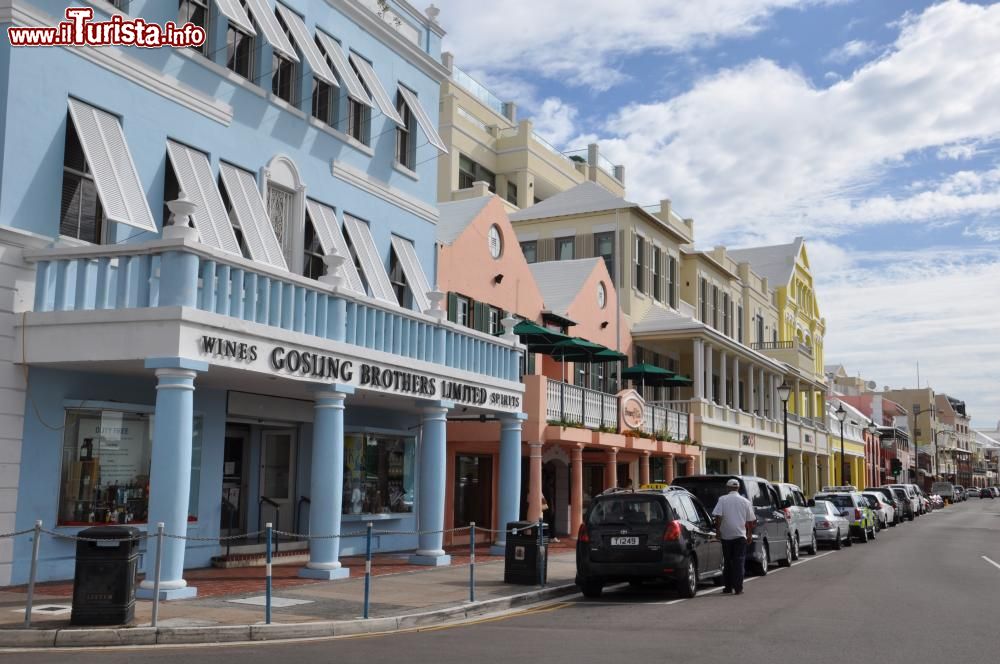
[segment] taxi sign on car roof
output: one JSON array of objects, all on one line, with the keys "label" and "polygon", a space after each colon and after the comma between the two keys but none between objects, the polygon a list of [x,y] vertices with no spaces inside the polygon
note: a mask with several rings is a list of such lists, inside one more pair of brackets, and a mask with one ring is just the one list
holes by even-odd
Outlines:
[{"label": "taxi sign on car roof", "polygon": [[666,483],[647,483],[643,484],[638,487],[642,490],[664,490],[670,488],[670,485]]}]

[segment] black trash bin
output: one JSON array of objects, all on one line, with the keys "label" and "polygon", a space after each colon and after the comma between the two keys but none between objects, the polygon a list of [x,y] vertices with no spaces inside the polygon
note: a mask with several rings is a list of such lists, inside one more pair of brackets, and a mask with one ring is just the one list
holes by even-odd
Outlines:
[{"label": "black trash bin", "polygon": [[538,523],[526,521],[507,522],[505,557],[504,582],[510,584],[539,585],[539,576],[544,585],[547,575],[547,560],[548,524],[542,522],[542,544],[539,543]]},{"label": "black trash bin", "polygon": [[86,529],[77,534],[87,541],[77,541],[71,620],[72,625],[122,625],[134,621],[136,579],[139,554],[140,530],[134,527],[114,526],[99,526]]}]

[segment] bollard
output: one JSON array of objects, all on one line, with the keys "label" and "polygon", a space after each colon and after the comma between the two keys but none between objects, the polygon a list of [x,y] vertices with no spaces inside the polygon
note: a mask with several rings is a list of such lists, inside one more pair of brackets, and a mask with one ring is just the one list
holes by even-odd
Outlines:
[{"label": "bollard", "polygon": [[162,555],[162,548],[164,536],[164,522],[157,522],[156,551],[154,565],[154,578],[153,601],[151,620],[151,627],[157,627],[158,615],[158,610],[160,598],[160,586]]},{"label": "bollard", "polygon": [[474,521],[470,523],[470,565],[469,600],[471,602],[475,602],[475,523]]},{"label": "bollard", "polygon": [[371,579],[372,543],[372,530],[373,526],[372,522],[368,522],[366,530],[366,556],[365,571],[364,594],[363,616],[364,620],[369,618],[370,587]]},{"label": "bollard", "polygon": [[30,628],[33,605],[34,588],[37,574],[37,565],[39,552],[42,521],[37,519],[34,526],[34,537],[33,541],[31,562],[24,624],[26,628]]},{"label": "bollard", "polygon": [[540,518],[537,524],[538,532],[538,546],[536,558],[538,584],[541,588],[545,586],[544,571],[544,553],[543,522]]},{"label": "bollard", "polygon": [[268,522],[266,525],[266,577],[265,610],[265,624],[271,624],[272,604],[272,523]]}]

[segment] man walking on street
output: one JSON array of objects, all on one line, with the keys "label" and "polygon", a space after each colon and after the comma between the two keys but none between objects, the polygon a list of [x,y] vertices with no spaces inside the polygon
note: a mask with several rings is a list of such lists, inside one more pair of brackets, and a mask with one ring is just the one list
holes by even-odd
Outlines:
[{"label": "man walking on street", "polygon": [[724,588],[722,592],[726,594],[734,593],[738,595],[743,593],[746,548],[752,543],[752,534],[756,519],[751,502],[739,493],[740,481],[734,478],[727,481],[729,493],[719,498],[713,513],[722,543],[724,559]]}]

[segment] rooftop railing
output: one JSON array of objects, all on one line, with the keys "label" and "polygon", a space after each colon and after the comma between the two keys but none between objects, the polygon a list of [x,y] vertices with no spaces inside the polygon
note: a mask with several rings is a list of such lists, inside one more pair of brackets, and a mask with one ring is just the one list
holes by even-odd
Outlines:
[{"label": "rooftop railing", "polygon": [[476,97],[493,111],[502,116],[504,115],[504,105],[503,101],[482,84],[458,67],[453,65],[452,70],[452,78],[456,84],[464,88]]}]

